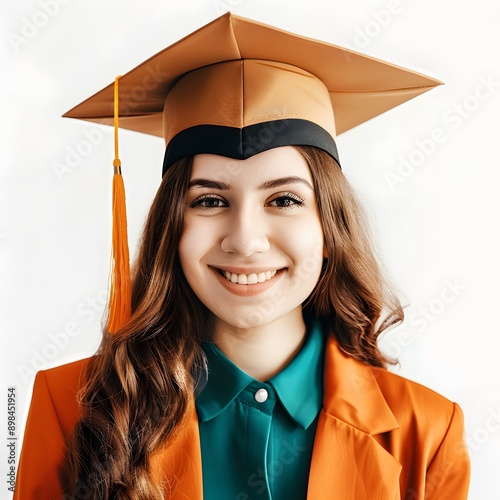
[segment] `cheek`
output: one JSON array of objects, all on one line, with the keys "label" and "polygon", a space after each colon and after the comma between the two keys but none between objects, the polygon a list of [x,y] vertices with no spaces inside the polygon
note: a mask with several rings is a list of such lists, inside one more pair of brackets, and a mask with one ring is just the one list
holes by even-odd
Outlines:
[{"label": "cheek", "polygon": [[195,218],[186,217],[183,230],[179,244],[179,258],[184,274],[189,281],[200,272],[202,263],[204,258],[212,253],[214,246],[217,242],[217,231],[213,224],[208,223],[208,221],[201,221]]},{"label": "cheek", "polygon": [[322,226],[317,218],[307,218],[301,221],[295,221],[294,225],[288,228],[281,226],[280,235],[276,241],[279,246],[286,252],[293,261],[293,265],[290,276],[290,292],[297,292],[307,297],[316,284],[319,278],[323,264],[324,244],[324,240]]},{"label": "cheek", "polygon": [[282,245],[288,249],[293,256],[295,260],[300,261],[310,257],[321,263],[323,255],[324,239],[322,226],[318,218],[314,217],[310,217],[299,220],[292,221],[292,224],[283,224],[277,227],[279,234],[277,240],[278,244]]},{"label": "cheek", "polygon": [[297,260],[294,275],[307,288],[311,288],[315,286],[319,278],[323,264],[323,243],[322,238],[319,237],[314,240],[310,240],[308,245],[303,245]]}]

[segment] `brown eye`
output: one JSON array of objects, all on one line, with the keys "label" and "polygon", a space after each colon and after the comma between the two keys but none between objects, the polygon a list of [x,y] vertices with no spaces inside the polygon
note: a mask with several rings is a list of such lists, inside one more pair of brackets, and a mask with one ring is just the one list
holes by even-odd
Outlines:
[{"label": "brown eye", "polygon": [[190,208],[208,208],[206,209],[216,208],[227,207],[228,205],[226,201],[221,197],[216,196],[212,195],[203,195],[194,200],[190,204]]},{"label": "brown eye", "polygon": [[269,206],[273,206],[279,208],[283,208],[285,209],[292,208],[295,206],[299,206],[303,205],[304,200],[297,196],[291,193],[287,193],[289,194],[277,196],[268,203]]},{"label": "brown eye", "polygon": [[292,199],[284,197],[274,200],[274,201],[277,207],[286,207],[291,206],[294,202]]}]

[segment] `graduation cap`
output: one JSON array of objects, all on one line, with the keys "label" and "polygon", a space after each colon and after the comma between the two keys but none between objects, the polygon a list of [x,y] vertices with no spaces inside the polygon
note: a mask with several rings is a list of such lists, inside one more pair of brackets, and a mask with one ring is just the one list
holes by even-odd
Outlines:
[{"label": "graduation cap", "polygon": [[[264,24],[227,13],[156,54],[69,111],[64,116],[115,126],[115,139],[118,127],[165,138],[166,146],[163,173],[175,162],[183,157],[204,153],[215,154],[238,159],[245,159],[271,148],[292,145],[314,146],[328,152],[340,165],[335,139],[337,135],[441,84],[438,80],[348,49],[297,35]],[[123,189],[116,142],[114,193],[113,252],[115,268],[110,301],[109,332],[117,331],[130,315],[130,281]]]}]

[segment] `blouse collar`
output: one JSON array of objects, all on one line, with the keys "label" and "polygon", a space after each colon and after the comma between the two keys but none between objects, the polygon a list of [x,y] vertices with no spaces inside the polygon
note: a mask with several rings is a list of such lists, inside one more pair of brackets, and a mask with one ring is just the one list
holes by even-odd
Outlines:
[{"label": "blouse collar", "polygon": [[[324,340],[320,322],[315,321],[309,331],[305,341],[301,349],[288,365],[280,372],[266,382],[274,388],[281,403],[291,418],[304,429],[308,428],[317,415],[322,405],[323,393],[323,376]],[[206,385],[196,398],[196,407],[201,421],[208,421],[222,413],[247,386],[257,381],[238,367],[228,358],[212,343],[204,343],[202,347],[207,358],[209,374]]]}]

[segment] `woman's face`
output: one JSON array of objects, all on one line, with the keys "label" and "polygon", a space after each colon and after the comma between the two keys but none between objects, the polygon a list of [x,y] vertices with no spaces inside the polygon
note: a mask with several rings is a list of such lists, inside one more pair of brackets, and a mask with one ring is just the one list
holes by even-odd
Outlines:
[{"label": "woman's face", "polygon": [[179,247],[180,262],[188,283],[201,302],[221,321],[235,328],[254,328],[268,324],[296,310],[310,294],[318,280],[322,266],[323,250],[323,232],[308,164],[301,154],[293,147],[279,147],[256,155],[246,160],[235,160],[220,156],[205,154],[195,156],[192,169],[185,210],[184,228]]}]

